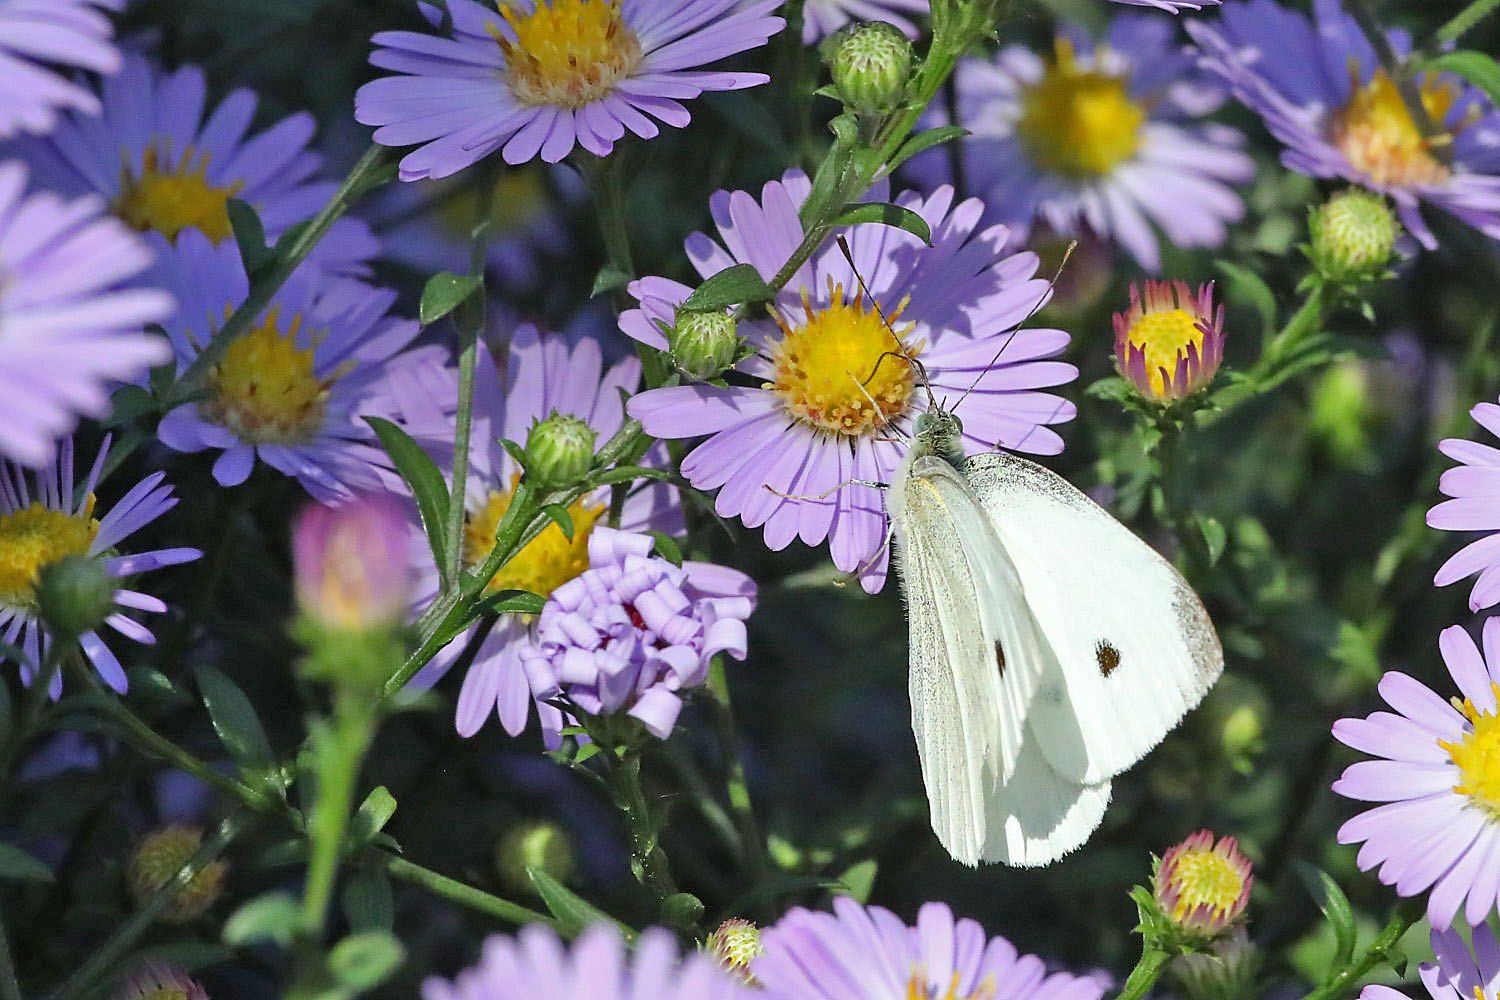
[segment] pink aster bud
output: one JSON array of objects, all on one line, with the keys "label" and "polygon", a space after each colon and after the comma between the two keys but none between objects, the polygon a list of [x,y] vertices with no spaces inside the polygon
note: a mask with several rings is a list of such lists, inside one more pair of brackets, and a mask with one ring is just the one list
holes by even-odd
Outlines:
[{"label": "pink aster bud", "polygon": [[1228,836],[1215,840],[1213,833],[1205,829],[1194,834],[1170,849],[1154,866],[1152,890],[1162,913],[1173,927],[1194,937],[1209,938],[1217,936],[1237,921],[1246,909],[1253,880],[1251,863],[1238,849],[1236,839]]},{"label": "pink aster bud", "polygon": [[[138,903],[143,903],[176,876],[202,845],[202,830],[192,826],[175,824],[151,832],[141,840],[130,857],[127,867],[127,877],[132,895]],[[219,897],[227,870],[225,861],[216,861],[200,869],[182,890],[177,892],[161,913],[161,919],[170,923],[186,923],[206,912]]]},{"label": "pink aster bud", "polygon": [[387,626],[399,620],[410,604],[413,585],[407,517],[397,500],[382,494],[364,494],[339,507],[308,505],[297,520],[293,537],[294,576],[298,603],[303,613],[322,626],[339,630],[362,631]]},{"label": "pink aster bud", "polygon": [[1115,337],[1115,363],[1118,371],[1145,399],[1165,403],[1182,399],[1207,386],[1221,366],[1224,344],[1224,307],[1214,308],[1212,282],[1201,286],[1195,296],[1184,281],[1146,281],[1143,294],[1137,286],[1130,287],[1131,307],[1113,318]]},{"label": "pink aster bud", "polygon": [[754,986],[756,981],[750,970],[751,963],[764,952],[759,927],[747,920],[735,918],[724,921],[710,935],[704,945],[704,949],[717,960],[721,967]]},{"label": "pink aster bud", "polygon": [[113,996],[113,1000],[208,1000],[208,994],[200,984],[178,968],[161,963],[147,961],[121,983]]}]

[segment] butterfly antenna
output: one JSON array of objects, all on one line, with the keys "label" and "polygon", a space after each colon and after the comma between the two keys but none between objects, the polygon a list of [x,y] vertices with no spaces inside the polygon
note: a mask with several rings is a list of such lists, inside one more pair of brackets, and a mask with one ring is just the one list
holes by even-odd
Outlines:
[{"label": "butterfly antenna", "polygon": [[998,361],[1024,325],[1037,313],[1048,300],[1078,244],[1077,239],[1070,241],[1052,278],[1048,281],[1046,289],[1024,317],[1008,331],[1009,335],[999,349],[969,387],[954,405],[954,411],[972,393],[988,372]]},{"label": "butterfly antenna", "polygon": [[878,359],[870,375],[866,378],[866,382],[873,378],[880,365],[887,356],[895,355],[901,357],[917,372],[931,407],[937,407],[924,365],[909,353],[884,312],[875,296],[871,293],[854,260],[846,238],[842,234],[837,237],[837,244],[849,265],[862,293],[870,302],[896,345],[896,350],[883,353]]}]

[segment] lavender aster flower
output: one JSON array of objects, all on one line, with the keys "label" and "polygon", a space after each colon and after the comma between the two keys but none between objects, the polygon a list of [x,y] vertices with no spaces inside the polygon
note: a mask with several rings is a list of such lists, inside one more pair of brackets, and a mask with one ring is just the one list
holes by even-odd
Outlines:
[{"label": "lavender aster flower", "polygon": [[[212,472],[222,486],[237,486],[248,478],[256,458],[298,480],[314,498],[326,502],[345,500],[356,490],[390,488],[397,481],[386,473],[388,460],[361,416],[383,414],[378,401],[389,394],[382,383],[398,353],[419,333],[416,322],[386,315],[396,295],[348,278],[332,278],[309,261],[291,275],[247,333],[233,341],[205,376],[206,399],[181,405],[162,418],[157,431],[161,441],[177,451],[221,450]],[[198,230],[183,230],[174,248],[159,237],[158,278],[176,294],[180,310],[166,326],[181,371],[191,364],[227,316],[247,297],[248,284],[234,240],[215,245]]]},{"label": "lavender aster flower", "polygon": [[[560,335],[542,336],[534,326],[521,326],[511,338],[503,386],[487,348],[480,346],[475,394],[473,441],[463,553],[466,566],[479,566],[493,549],[499,522],[512,499],[521,470],[497,439],[524,441],[531,425],[555,412],[584,420],[603,443],[624,423],[619,391],[637,389],[640,377],[639,361],[629,357],[606,368],[597,341],[583,337],[571,348]],[[504,615],[481,644],[463,680],[456,707],[455,727],[462,736],[472,736],[493,713],[508,733],[518,735],[526,726],[533,698],[518,655],[531,630],[527,615]],[[575,530],[571,540],[552,524],[511,559],[489,582],[488,592],[519,588],[545,597],[589,568],[589,540],[609,504],[608,488],[580,499],[568,509]],[[625,531],[659,530],[674,534],[682,529],[681,509],[671,488],[658,482],[631,491],[624,504],[620,524]],[[431,684],[449,668],[474,635],[471,629],[443,649],[414,681],[419,685]],[[428,553],[424,558],[425,581],[419,586],[417,608],[426,607],[437,594],[437,573]],[[660,446],[647,453],[644,464],[664,465],[665,451]]]},{"label": "lavender aster flower", "polygon": [[[1222,77],[1237,98],[1262,117],[1268,129],[1285,147],[1281,161],[1289,168],[1315,177],[1340,178],[1390,195],[1405,226],[1430,250],[1437,242],[1418,211],[1422,201],[1442,209],[1493,238],[1500,239],[1500,165],[1493,152],[1500,139],[1500,115],[1479,91],[1446,74],[1424,73],[1417,81],[1426,112],[1443,134],[1440,145],[1452,155],[1447,163],[1419,130],[1405,104],[1356,22],[1333,0],[1315,0],[1313,20],[1269,0],[1244,0],[1226,5],[1218,22],[1190,21],[1188,29],[1201,51],[1200,65]],[[1391,32],[1391,43],[1402,56],[1411,48],[1405,33]]]},{"label": "lavender aster flower", "polygon": [[[1454,437],[1439,442],[1439,451],[1462,464],[1444,472],[1439,483],[1440,490],[1450,498],[1429,509],[1426,520],[1430,526],[1447,531],[1484,532],[1484,536],[1463,546],[1438,569],[1433,583],[1441,588],[1478,573],[1469,600],[1470,611],[1479,611],[1500,602],[1500,519],[1500,511],[1494,503],[1494,484],[1500,483],[1500,450],[1491,445]],[[1500,405],[1480,402],[1469,413],[1490,434],[1500,435]]]},{"label": "lavender aster flower", "polygon": [[[1192,59],[1174,42],[1173,24],[1152,15],[1117,16],[1100,44],[1076,29],[1059,34],[1050,59],[1016,44],[1004,48],[993,58],[973,57],[963,60],[955,71],[959,119],[973,134],[960,142],[969,186],[986,200],[990,220],[1012,226],[1019,241],[1039,221],[1056,234],[1075,235],[1083,226],[1122,245],[1149,272],[1161,268],[1161,252],[1155,226],[1178,247],[1215,247],[1226,239],[1226,224],[1240,219],[1244,206],[1233,188],[1251,179],[1254,162],[1240,150],[1244,139],[1234,129],[1196,121],[1219,105],[1219,96],[1192,74]],[[913,170],[933,180],[947,176],[947,158],[941,151],[913,160]]]},{"label": "lavender aster flower", "polygon": [[[402,180],[447,177],[499,149],[506,163],[519,164],[537,157],[556,163],[578,146],[605,157],[627,130],[647,140],[660,132],[655,120],[678,128],[691,118],[681,102],[709,91],[742,89],[768,82],[766,74],[692,69],[763,44],[786,23],[771,14],[781,0],[502,0],[496,8],[470,0],[451,0],[445,5],[453,26],[451,38],[401,31],[375,34],[371,64],[399,73],[361,86],[356,96],[356,119],[375,127],[374,140],[388,146],[421,145],[400,162]],[[443,18],[438,7],[423,3],[422,12],[437,26]]]},{"label": "lavender aster flower", "polygon": [[1104,988],[1094,980],[1063,973],[1047,975],[1041,958],[1021,954],[1003,937],[986,938],[983,927],[971,919],[956,919],[945,903],[929,902],[920,909],[915,926],[909,927],[889,910],[876,906],[865,907],[846,897],[834,899],[832,914],[795,908],[762,933],[764,953],[751,963],[751,971],[772,1000],[909,1000],[913,998],[950,998],[964,1000],[1099,1000]]},{"label": "lavender aster flower", "polygon": [[589,569],[553,590],[519,656],[541,718],[545,742],[553,749],[560,744],[562,727],[576,722],[548,703],[559,700],[591,716],[624,712],[640,721],[655,737],[666,739],[682,707],[678,692],[704,683],[713,657],[721,652],[743,660],[747,641],[744,621],[754,608],[755,586],[746,575],[719,565],[685,562],[679,567],[652,553],[655,542],[651,537],[598,526],[588,539]]},{"label": "lavender aster flower", "polygon": [[167,317],[174,303],[167,294],[154,288],[120,289],[120,284],[136,277],[150,265],[151,253],[141,240],[116,221],[102,216],[100,200],[90,197],[67,201],[49,192],[26,195],[27,171],[20,163],[0,161],[0,454],[34,467],[52,460],[54,438],[71,430],[79,413],[97,417],[107,412],[110,383],[134,379],[151,366],[170,359],[170,347],[159,337],[142,333],[144,325]]},{"label": "lavender aster flower", "polygon": [[[210,108],[203,70],[193,65],[163,74],[140,54],[127,54],[122,71],[104,82],[100,116],[69,115],[46,139],[26,139],[17,145],[44,185],[65,194],[93,193],[104,197],[116,215],[136,230],[159,233],[174,242],[185,229],[198,230],[216,244],[233,240],[226,203],[233,197],[254,206],[270,240],[318,213],[338,185],[334,180],[320,178],[321,157],[307,148],[316,127],[307,113],[291,115],[255,135],[249,132],[258,98],[248,89],[238,89]],[[340,270],[361,273],[379,246],[365,224],[347,217],[340,220],[314,251],[314,258]]]},{"label": "lavender aster flower", "polygon": [[55,126],[58,108],[72,108],[87,114],[99,113],[99,101],[88,88],[62,77],[51,66],[77,67],[108,75],[119,70],[122,56],[112,42],[113,26],[108,16],[97,8],[119,9],[125,0],[0,0],[0,140],[22,132],[45,133]]},{"label": "lavender aster flower", "polygon": [[[895,200],[928,221],[934,247],[901,230],[874,225],[853,227],[847,234],[858,277],[836,246],[825,246],[802,266],[772,304],[772,321],[742,321],[738,331],[758,351],[737,367],[755,386],[688,385],[647,391],[631,399],[628,410],[656,438],[711,436],[682,462],[682,472],[698,489],[717,490],[718,513],[764,529],[767,547],[778,551],[797,537],[810,546],[829,540],[832,560],[844,572],[862,571],[865,589],[878,592],[885,578],[884,507],[876,489],[848,484],[849,479],[889,482],[905,450],[895,437],[909,434],[912,422],[928,405],[912,364],[892,350],[900,343],[923,367],[935,393],[953,400],[974,387],[961,411],[968,449],[1006,448],[1041,454],[1060,453],[1063,440],[1045,425],[1070,420],[1074,405],[1039,388],[1061,385],[1077,376],[1073,365],[1051,360],[1069,343],[1066,332],[1047,329],[1013,330],[1049,297],[1047,282],[1034,277],[1038,262],[1031,252],[999,257],[1010,235],[1003,225],[977,230],[984,206],[975,198],[953,206],[953,190],[944,186],[925,199],[908,192]],[[710,205],[723,245],[698,232],[686,241],[687,254],[702,277],[746,261],[769,280],[803,236],[797,212],[811,188],[805,175],[794,171],[765,186],[759,204],[747,192],[716,193]],[[692,290],[666,278],[647,277],[628,287],[641,306],[620,316],[620,329],[655,348],[667,347],[658,323],[673,324],[676,308]],[[860,276],[876,300],[870,303],[859,287]]]},{"label": "lavender aster flower", "polygon": [[[70,555],[99,560],[109,575],[122,578],[200,558],[202,552],[193,548],[167,548],[126,555],[118,554],[119,544],[178,504],[160,471],[139,482],[101,516],[96,517],[96,491],[109,445],[107,439],[83,482],[75,483],[72,437],[64,438],[47,466],[29,475],[18,466],[0,459],[0,640],[24,653],[19,665],[22,682],[28,685],[35,679],[52,640],[48,630],[38,617],[34,588],[40,569]],[[152,632],[119,609],[161,613],[167,605],[151,595],[122,587],[113,596],[118,609],[104,620],[112,630],[136,642],[154,643]],[[81,634],[78,644],[106,684],[121,693],[128,682],[122,666],[96,630]],[[60,696],[61,673],[54,673],[49,684],[52,698]]]},{"label": "lavender aster flower", "polygon": [[1197,11],[1207,6],[1216,6],[1221,0],[1112,0],[1112,2],[1135,6],[1149,7],[1174,13],[1189,10]]},{"label": "lavender aster flower", "polygon": [[917,16],[930,11],[930,0],[806,0],[802,8],[803,26],[802,42],[810,45],[832,34],[853,21],[882,21],[895,25],[910,38],[915,39],[919,34],[917,26],[907,15]]},{"label": "lavender aster flower", "polygon": [[1379,866],[1379,879],[1405,897],[1428,891],[1427,916],[1434,928],[1447,929],[1461,905],[1470,924],[1478,924],[1495,909],[1500,892],[1500,702],[1500,618],[1489,618],[1483,628],[1483,654],[1463,627],[1453,626],[1441,632],[1439,645],[1446,667],[1464,699],[1450,702],[1405,673],[1387,672],[1379,683],[1380,694],[1397,714],[1381,711],[1362,719],[1343,719],[1334,724],[1333,735],[1346,745],[1381,759],[1353,763],[1332,786],[1336,793],[1361,801],[1385,803],[1351,818],[1338,831],[1339,843],[1364,843],[1356,857],[1361,870]]},{"label": "lavender aster flower", "polygon": [[662,928],[648,928],[628,953],[617,928],[602,923],[589,928],[569,948],[552,930],[534,924],[522,928],[514,938],[493,935],[485,941],[479,963],[450,982],[433,976],[422,983],[422,1000],[533,1000],[545,997],[610,1000],[749,1000],[756,995],[720,967],[705,953],[694,953],[679,961],[675,936]]},{"label": "lavender aster flower", "polygon": [[[1437,961],[1420,964],[1418,973],[1432,1000],[1474,1000],[1481,997],[1494,997],[1500,989],[1500,943],[1488,924],[1477,924],[1472,928],[1473,947],[1472,952],[1455,929],[1432,929],[1429,939]],[[1364,987],[1359,1000],[1408,1000],[1406,995],[1388,986],[1373,984]]]}]

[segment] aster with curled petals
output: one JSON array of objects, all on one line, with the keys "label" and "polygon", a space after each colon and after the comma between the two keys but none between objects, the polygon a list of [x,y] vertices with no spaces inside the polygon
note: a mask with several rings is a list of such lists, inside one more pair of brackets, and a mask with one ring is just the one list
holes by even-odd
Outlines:
[{"label": "aster with curled petals", "polygon": [[84,69],[107,75],[118,71],[123,59],[112,41],[113,25],[105,10],[119,10],[126,0],[0,0],[0,140],[22,132],[45,133],[55,126],[58,109],[70,108],[86,114],[98,114],[99,102],[89,88],[58,74],[61,67]]},{"label": "aster with curled petals", "polygon": [[[46,467],[31,473],[0,459],[0,641],[24,654],[18,665],[23,683],[30,685],[37,677],[53,639],[38,613],[35,586],[42,568],[71,555],[99,561],[109,576],[123,578],[201,558],[199,549],[180,547],[120,555],[120,543],[173,508],[178,502],[161,471],[145,477],[99,516],[96,494],[108,448],[107,439],[82,482],[75,479],[73,441],[64,437]],[[115,610],[104,621],[111,630],[135,642],[154,643],[151,631],[127,614],[126,610],[163,613],[168,607],[154,596],[122,586],[114,593]],[[125,670],[98,632],[90,629],[79,636],[79,646],[105,683],[118,693],[127,690]],[[62,691],[62,674],[53,672],[48,693],[55,699]]]},{"label": "aster with curled petals", "polygon": [[[1441,530],[1483,534],[1462,547],[1439,568],[1434,579],[1435,586],[1443,587],[1477,574],[1468,602],[1471,611],[1478,611],[1500,603],[1500,511],[1493,499],[1500,482],[1500,447],[1461,438],[1450,438],[1439,442],[1439,451],[1461,464],[1444,472],[1440,478],[1439,489],[1450,498],[1429,509],[1426,518],[1427,525]],[[1480,403],[1471,409],[1470,414],[1480,426],[1494,435],[1500,436],[1500,404]]]},{"label": "aster with curled petals", "polygon": [[1365,718],[1346,718],[1335,723],[1332,735],[1345,745],[1378,758],[1352,763],[1332,786],[1336,793],[1364,802],[1382,803],[1346,821],[1336,834],[1340,843],[1361,843],[1356,862],[1363,871],[1378,867],[1379,879],[1405,898],[1428,892],[1426,915],[1434,928],[1447,929],[1461,907],[1470,924],[1478,924],[1495,911],[1500,894],[1500,682],[1500,618],[1489,618],[1483,626],[1483,652],[1461,625],[1443,630],[1438,642],[1444,663],[1462,698],[1446,699],[1406,673],[1388,671],[1379,682],[1379,693],[1394,712],[1379,711]]},{"label": "aster with curled petals", "polygon": [[[976,198],[955,205],[953,189],[944,186],[925,198],[909,192],[894,199],[929,223],[933,247],[904,231],[882,226],[856,226],[846,232],[855,268],[831,242],[813,254],[771,303],[771,320],[743,320],[738,329],[756,351],[736,367],[749,384],[680,386],[647,391],[631,399],[628,411],[656,438],[709,437],[682,461],[682,473],[700,490],[717,490],[717,512],[763,529],[767,546],[779,551],[796,538],[811,546],[828,539],[833,562],[841,571],[860,572],[866,591],[882,588],[886,571],[884,503],[875,489],[849,481],[889,482],[901,459],[914,419],[930,405],[918,379],[919,364],[935,394],[954,400],[969,393],[961,408],[965,447],[972,452],[999,447],[1040,454],[1058,454],[1063,441],[1048,425],[1072,419],[1074,404],[1041,389],[1067,383],[1078,374],[1072,365],[1052,359],[1068,345],[1068,334],[1054,329],[1017,329],[1051,294],[1033,253],[1002,256],[1010,235],[1004,226],[979,227],[984,207]],[[764,187],[759,202],[746,192],[718,192],[710,205],[722,244],[699,232],[684,245],[694,267],[705,278],[736,264],[749,263],[768,281],[803,238],[797,211],[811,188],[806,176],[794,170]],[[662,333],[692,289],[666,278],[647,277],[628,286],[640,306],[620,315],[621,330],[659,350],[668,346]]]},{"label": "aster with curled petals", "polygon": [[[556,163],[578,147],[606,157],[627,131],[647,140],[659,134],[658,122],[682,128],[691,118],[682,102],[708,91],[734,90],[763,84],[770,78],[760,73],[708,71],[696,68],[763,44],[786,23],[772,14],[781,0],[505,0],[496,7],[469,0],[449,0],[444,6],[452,27],[449,37],[402,31],[377,33],[371,64],[398,73],[365,84],[356,94],[356,120],[376,127],[374,141],[387,146],[420,146],[400,161],[402,180],[448,177],[499,149],[506,164],[519,164],[537,158]],[[444,9],[423,2],[421,9],[435,27],[444,22]]]}]

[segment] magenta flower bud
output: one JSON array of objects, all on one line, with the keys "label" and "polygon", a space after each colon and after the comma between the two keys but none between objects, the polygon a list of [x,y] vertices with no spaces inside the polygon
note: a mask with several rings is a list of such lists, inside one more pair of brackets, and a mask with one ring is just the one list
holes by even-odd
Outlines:
[{"label": "magenta flower bud", "polygon": [[1247,906],[1253,881],[1252,864],[1239,850],[1236,839],[1228,836],[1216,839],[1211,831],[1201,830],[1170,849],[1155,866],[1153,874],[1153,893],[1162,912],[1177,930],[1205,939],[1217,936],[1241,918]]},{"label": "magenta flower bud", "polygon": [[410,606],[414,584],[409,547],[408,518],[398,501],[384,494],[364,494],[337,508],[313,504],[305,508],[294,527],[293,546],[294,575],[298,605],[305,615],[322,625],[342,630],[368,630],[397,622]]}]

